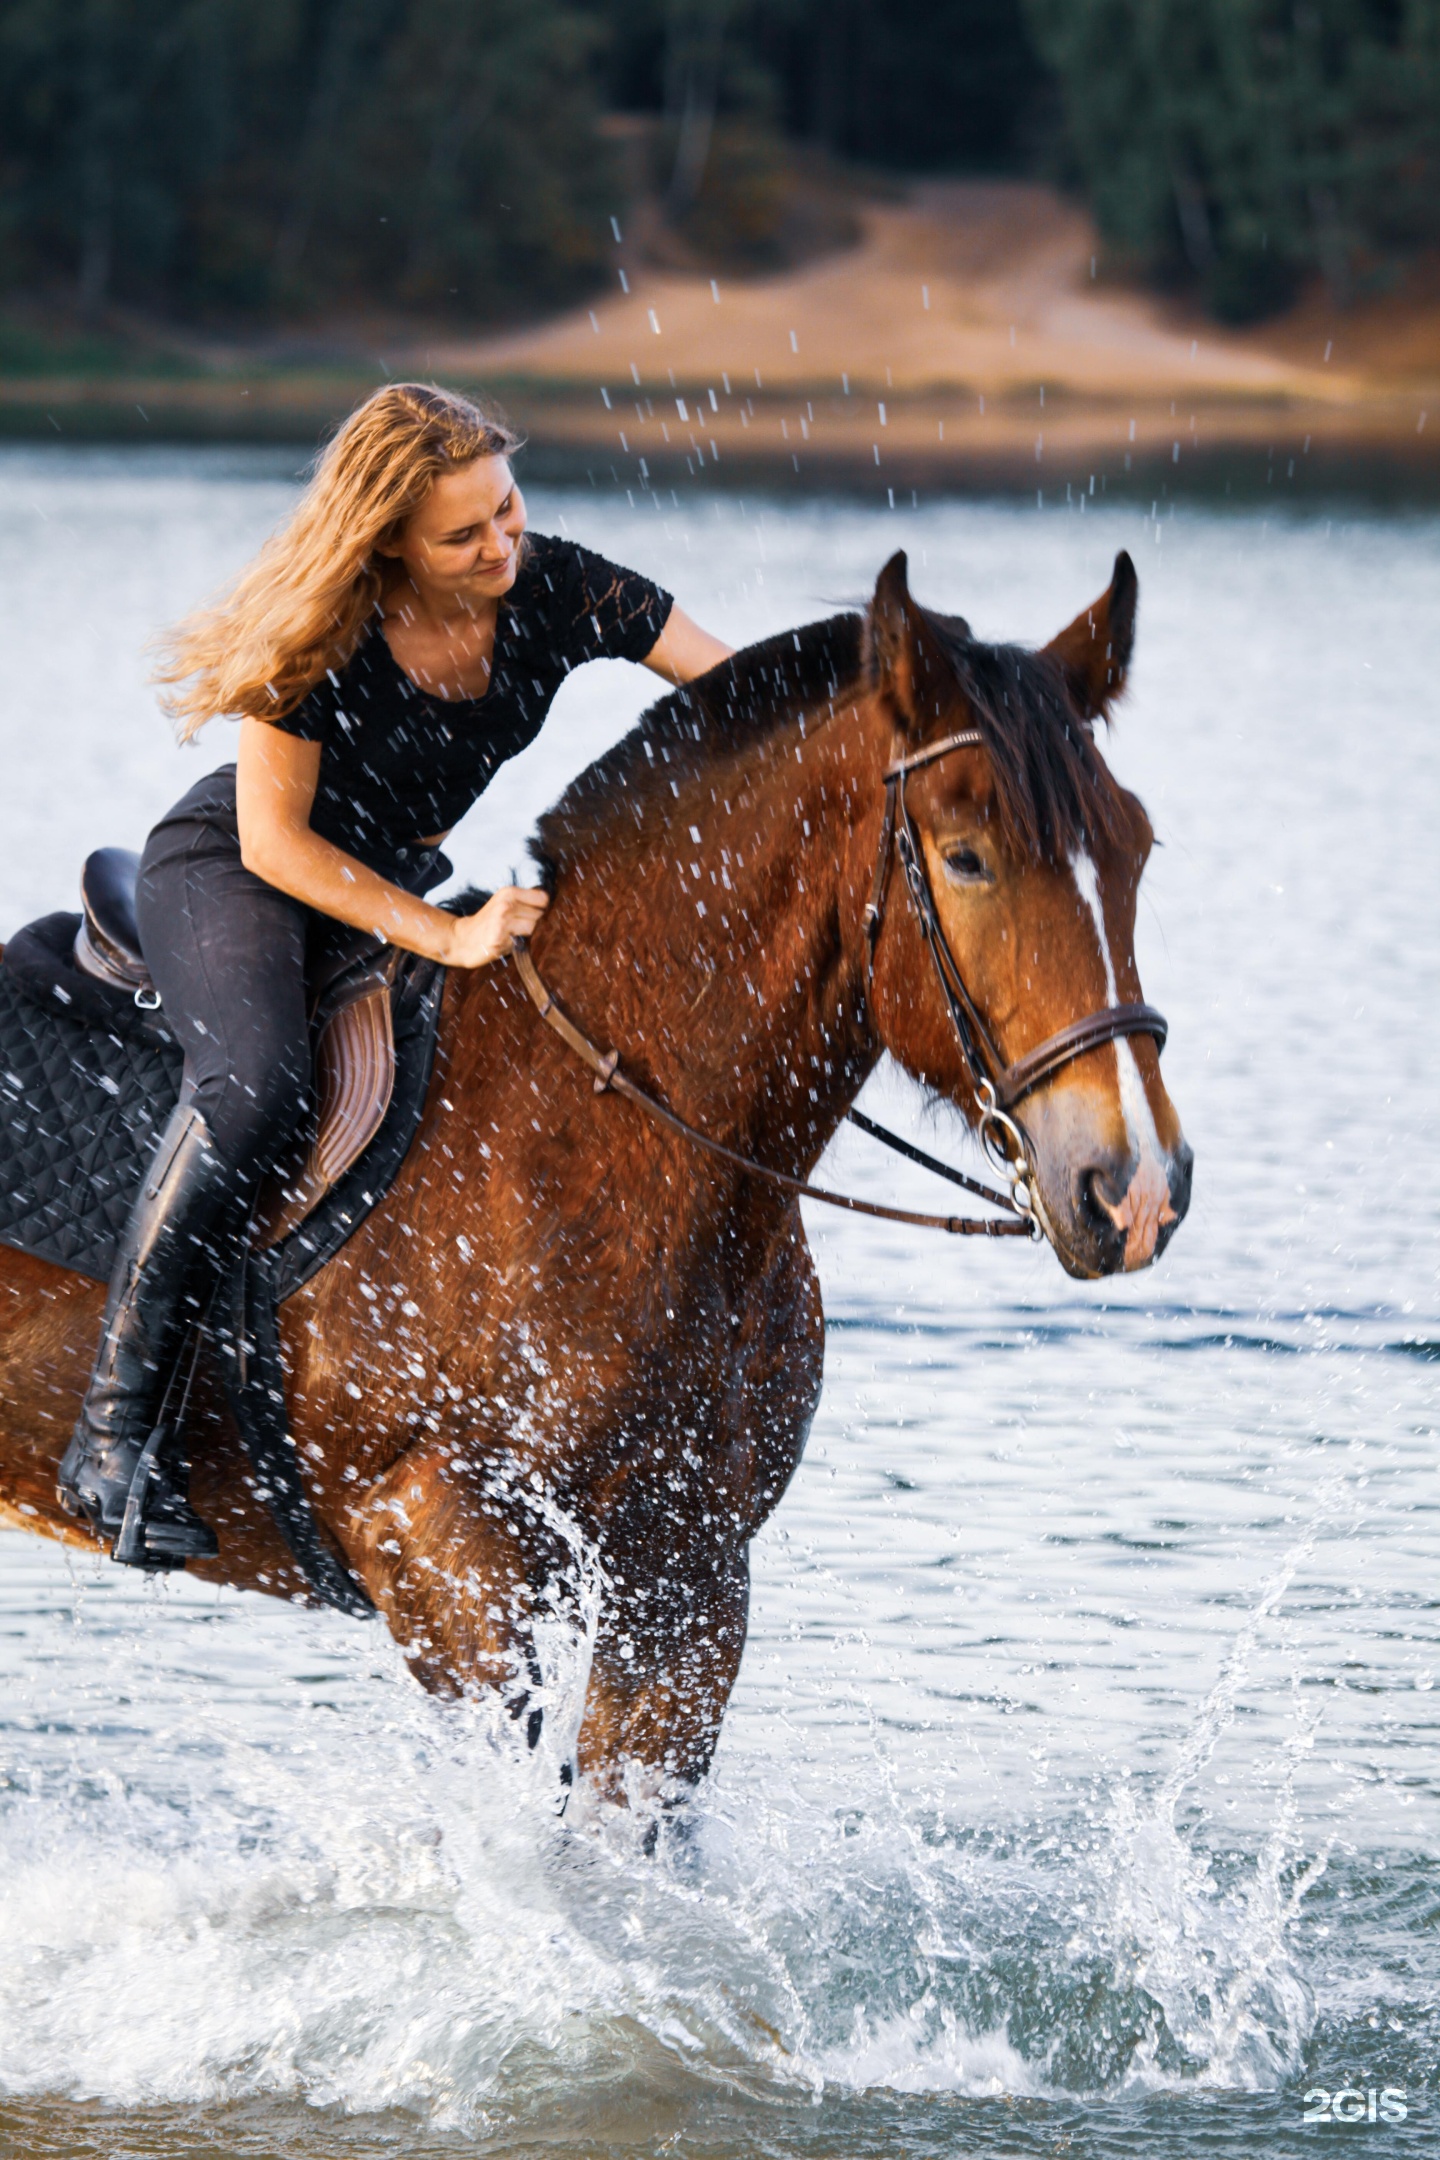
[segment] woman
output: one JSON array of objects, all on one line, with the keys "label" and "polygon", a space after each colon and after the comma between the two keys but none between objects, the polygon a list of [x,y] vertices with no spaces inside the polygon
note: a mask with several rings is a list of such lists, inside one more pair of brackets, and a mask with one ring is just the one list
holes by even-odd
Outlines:
[{"label": "woman", "polygon": [[[454,967],[486,967],[532,930],[548,901],[539,889],[503,888],[476,914],[457,918],[422,897],[451,873],[439,845],[501,766],[533,740],[566,673],[586,659],[635,659],[673,683],[692,680],[731,650],[688,619],[663,590],[570,542],[530,535],[510,462],[518,438],[466,398],[408,383],[376,392],[341,427],[294,514],[219,604],[188,618],[172,635],[159,679],[180,686],[171,701],[187,738],[217,714],[241,717],[238,762],[200,780],[153,830],[142,857],[137,907],[143,947],[169,1023],[186,1051],[187,1081],[120,1243],[95,1371],[58,1479],[62,1501],[108,1538],[117,1535],[178,1344],[252,1206],[260,1179],[297,1126],[310,1080],[305,953],[345,924]],[[146,1557],[151,1563],[214,1555],[217,1541],[161,1466],[142,1482]]]}]

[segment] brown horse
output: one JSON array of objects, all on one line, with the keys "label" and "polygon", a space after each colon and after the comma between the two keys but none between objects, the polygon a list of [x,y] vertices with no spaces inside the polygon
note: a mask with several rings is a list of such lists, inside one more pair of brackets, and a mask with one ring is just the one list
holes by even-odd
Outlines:
[{"label": "brown horse", "polygon": [[[535,1623],[573,1600],[577,1547],[592,1553],[604,1590],[577,1756],[600,1790],[683,1787],[705,1772],[746,1639],[749,1543],[795,1473],[820,1391],[825,1325],[796,1199],[664,1129],[610,1093],[541,1022],[512,965],[448,978],[435,1076],[420,1133],[392,1190],[335,1259],[282,1310],[291,1421],[317,1515],[366,1586],[427,1688],[498,1692],[537,1737]],[[554,898],[531,949],[545,981],[594,1042],[619,1047],[629,1073],[694,1125],[771,1168],[807,1176],[884,1050],[974,1124],[976,1091],[904,878],[894,878],[871,956],[864,922],[878,852],[894,845],[882,775],[896,758],[970,728],[981,738],[913,769],[904,803],[943,934],[999,1055],[1012,1065],[1056,1030],[1139,992],[1132,943],[1136,892],[1152,837],[1141,805],[1114,782],[1093,741],[1093,723],[1123,684],[1137,596],[1129,557],[1119,556],[1110,591],[1041,653],[987,645],[911,600],[900,555],[883,572],[870,608],[769,640],[664,701],[569,789],[539,829]],[[1072,1053],[1018,1105],[1039,1213],[1065,1269],[1089,1278],[1150,1262],[1187,1208],[1191,1160],[1146,1032]],[[36,1259],[0,1248],[4,1514],[11,1523],[86,1544],[54,1499],[54,1467],[75,1416],[99,1327],[102,1288]],[[204,1404],[195,1412],[193,1498],[221,1535],[221,1558],[195,1572],[288,1597],[304,1592],[223,1415]]]}]

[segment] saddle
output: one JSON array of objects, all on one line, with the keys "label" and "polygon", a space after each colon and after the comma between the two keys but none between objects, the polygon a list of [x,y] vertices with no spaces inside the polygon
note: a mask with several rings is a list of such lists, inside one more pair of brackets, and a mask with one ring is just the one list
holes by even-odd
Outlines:
[{"label": "saddle", "polygon": [[[391,995],[399,954],[366,932],[352,932],[333,941],[309,986],[312,1024],[312,1114],[310,1128],[272,1175],[256,1212],[260,1245],[277,1245],[310,1214],[364,1152],[384,1121],[395,1085],[395,1047]],[[81,875],[82,916],[71,951],[77,971],[130,997],[140,1012],[158,1012],[161,1005],[141,949],[135,906],[140,858],[133,851],[107,846],[88,856]]]},{"label": "saddle", "polygon": [[[387,1193],[418,1132],[435,1058],[444,969],[360,932],[329,938],[309,977],[313,1068],[312,1114],[263,1191],[249,1239],[242,1243],[201,1332],[200,1351],[216,1368],[251,1462],[251,1489],[268,1506],[317,1599],[355,1615],[374,1609],[314,1517],[288,1423],[278,1307],[326,1264]],[[16,932],[0,953],[0,1242],[101,1282],[110,1276],[120,1232],[165,1123],[185,1089],[184,1062],[141,952],[135,908],[138,856],[109,847],[89,856],[82,877],[82,912],[48,915]]]}]

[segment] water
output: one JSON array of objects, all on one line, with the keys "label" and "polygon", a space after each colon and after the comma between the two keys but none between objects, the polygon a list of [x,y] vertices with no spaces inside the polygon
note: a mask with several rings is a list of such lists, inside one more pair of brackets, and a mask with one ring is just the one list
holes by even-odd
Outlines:
[{"label": "water", "polygon": [[[1440,2006],[1436,1720],[1437,1021],[1440,971],[1433,836],[1440,811],[1440,521],[937,505],[909,513],[694,497],[682,507],[536,489],[531,515],[667,579],[695,615],[738,641],[864,595],[893,545],[909,548],[916,590],[994,634],[1044,638],[1102,588],[1122,543],[1141,568],[1139,657],[1112,754],[1161,834],[1140,917],[1142,979],[1173,1023],[1166,1076],[1198,1154],[1195,1207],[1158,1270],[1114,1285],[1078,1287],[1029,1250],[942,1246],[891,1226],[812,1219],[831,1327],[825,1396],[802,1472],[756,1549],[752,1638],[692,1837],[644,1859],[627,1823],[553,1814],[549,1764],[517,1761],[482,1718],[420,1697],[380,1630],[185,1583],[157,1589],[15,1534],[0,1538],[0,2149],[55,2156],[499,2154],[1244,2156],[1308,2150],[1319,2087],[1370,2150],[1433,2149]],[[0,569],[9,603],[0,928],[68,902],[86,849],[138,838],[199,765],[171,747],[142,681],[141,638],[237,565],[292,496],[283,458],[6,451],[0,458]],[[651,678],[615,664],[577,675],[540,743],[500,779],[452,850],[467,876],[521,867],[529,819],[646,702]],[[926,1199],[927,1185],[847,1137],[826,1170],[860,1189]],[[882,1074],[873,1106],[958,1152],[958,1136]]]}]

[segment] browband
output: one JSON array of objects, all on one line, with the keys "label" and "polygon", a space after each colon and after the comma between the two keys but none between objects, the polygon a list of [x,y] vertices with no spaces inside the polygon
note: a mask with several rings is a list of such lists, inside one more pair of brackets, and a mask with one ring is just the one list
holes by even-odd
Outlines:
[{"label": "browband", "polygon": [[896,760],[884,769],[882,779],[887,784],[955,750],[973,747],[983,747],[984,739],[979,730],[971,729],[952,735],[906,757]]}]

